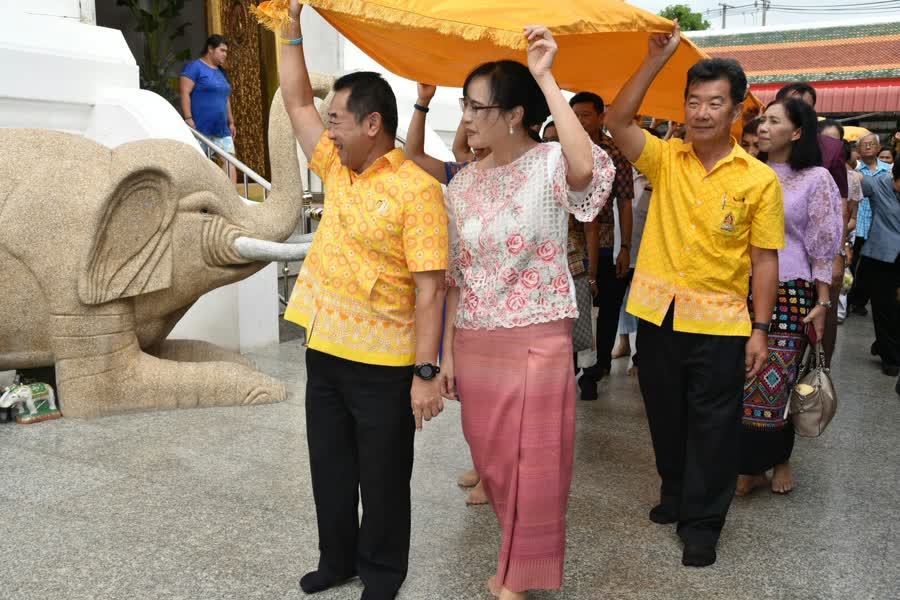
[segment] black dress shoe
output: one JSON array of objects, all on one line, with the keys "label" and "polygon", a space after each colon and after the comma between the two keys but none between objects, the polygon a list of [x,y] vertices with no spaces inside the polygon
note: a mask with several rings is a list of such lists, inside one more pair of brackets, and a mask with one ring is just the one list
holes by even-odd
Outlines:
[{"label": "black dress shoe", "polygon": [[852,313],[857,315],[864,316],[868,314],[868,312],[867,308],[863,305],[861,306],[853,306],[851,310]]},{"label": "black dress shoe", "polygon": [[880,354],[879,349],[877,344],[877,340],[873,342],[870,348],[870,354],[873,356],[879,356]]},{"label": "black dress shoe", "polygon": [[679,519],[676,509],[659,504],[652,508],[649,513],[649,519],[655,523],[664,525],[677,522]]},{"label": "black dress shoe", "polygon": [[714,564],[716,560],[716,553],[715,546],[700,544],[686,543],[683,552],[682,564],[685,566],[698,567],[705,567]]},{"label": "black dress shoe", "polygon": [[376,592],[368,588],[364,588],[363,592],[359,600],[393,600],[396,596],[398,592]]},{"label": "black dress shoe", "polygon": [[593,401],[598,399],[598,392],[597,388],[598,382],[594,378],[584,374],[578,382],[581,393],[580,400]]},{"label": "black dress shoe", "polygon": [[894,365],[890,365],[886,363],[882,363],[882,370],[884,374],[890,376],[895,377],[900,375],[900,366]]},{"label": "black dress shoe", "polygon": [[300,586],[303,592],[307,594],[312,594],[320,592],[342,584],[355,576],[355,574],[342,578],[337,578],[324,573],[321,571],[317,570],[308,573],[301,578],[300,582]]}]

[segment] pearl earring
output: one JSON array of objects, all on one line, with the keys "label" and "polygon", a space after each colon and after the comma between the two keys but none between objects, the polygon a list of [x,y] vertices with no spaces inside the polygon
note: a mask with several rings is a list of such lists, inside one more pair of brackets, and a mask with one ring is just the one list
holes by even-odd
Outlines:
[{"label": "pearl earring", "polygon": [[514,130],[512,126],[510,126],[509,129],[509,135],[514,135]]}]

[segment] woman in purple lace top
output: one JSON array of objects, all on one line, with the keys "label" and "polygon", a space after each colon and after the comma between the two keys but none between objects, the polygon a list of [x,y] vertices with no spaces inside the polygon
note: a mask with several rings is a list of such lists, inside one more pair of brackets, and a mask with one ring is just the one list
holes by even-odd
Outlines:
[{"label": "woman in purple lace top", "polygon": [[[776,172],[783,188],[785,219],[785,247],[779,251],[779,290],[769,332],[769,359],[765,367],[745,384],[741,449],[741,473],[737,486],[737,495],[745,495],[757,487],[770,485],[775,493],[786,493],[793,489],[794,483],[789,461],[794,441],[794,429],[785,412],[809,335],[821,340],[824,329],[832,276],[832,264],[840,249],[843,230],[842,209],[840,193],[828,170],[821,166],[821,156],[817,142],[816,114],[812,108],[797,99],[783,99],[771,103],[762,118],[758,129],[760,158]],[[765,474],[770,468],[773,472],[771,485]]]}]

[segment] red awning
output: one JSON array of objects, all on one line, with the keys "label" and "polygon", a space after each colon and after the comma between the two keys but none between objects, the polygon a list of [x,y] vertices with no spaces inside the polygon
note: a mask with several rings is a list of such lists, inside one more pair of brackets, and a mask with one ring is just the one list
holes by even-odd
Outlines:
[{"label": "red awning", "polygon": [[[817,91],[817,100],[816,109],[818,113],[857,113],[880,112],[900,112],[900,79],[809,82]],[[785,83],[775,84],[753,84],[750,89],[760,100],[765,105],[774,99],[777,92]]]}]

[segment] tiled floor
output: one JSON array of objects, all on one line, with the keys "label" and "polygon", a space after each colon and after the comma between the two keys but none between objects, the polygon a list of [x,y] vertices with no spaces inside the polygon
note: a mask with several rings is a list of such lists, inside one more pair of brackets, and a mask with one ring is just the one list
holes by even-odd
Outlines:
[{"label": "tiled floor", "polygon": [[[0,522],[0,600],[300,599],[297,578],[316,563],[316,529],[309,482],[303,406],[303,348],[293,341],[254,356],[261,368],[290,382],[291,398],[280,405],[145,414],[92,421],[63,420],[31,426],[0,425],[0,499],[5,509]],[[763,492],[734,502],[715,567],[699,570],[682,568],[679,544],[672,528],[651,524],[646,517],[658,486],[637,382],[623,374],[625,361],[618,361],[614,375],[602,384],[600,401],[579,404],[576,470],[571,498],[565,587],[559,592],[533,594],[535,599],[868,599],[900,597],[900,443],[900,406],[892,380],[882,375],[867,350],[872,336],[871,320],[855,317],[843,327],[835,374],[842,404],[837,418],[822,439],[799,439],[794,458],[799,488],[786,498]],[[459,406],[452,405],[417,437],[413,505],[412,569],[400,597],[409,600],[489,598],[483,586],[494,564],[499,532],[489,507],[466,508],[454,480],[469,464],[459,425]],[[356,600],[362,587],[356,582],[316,596],[317,600]]]}]

